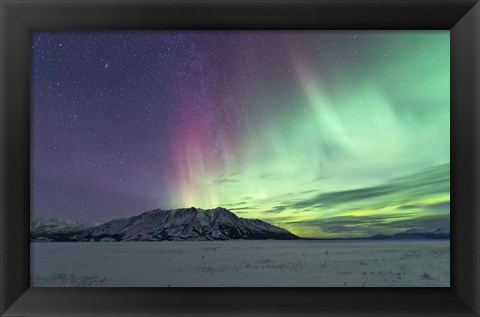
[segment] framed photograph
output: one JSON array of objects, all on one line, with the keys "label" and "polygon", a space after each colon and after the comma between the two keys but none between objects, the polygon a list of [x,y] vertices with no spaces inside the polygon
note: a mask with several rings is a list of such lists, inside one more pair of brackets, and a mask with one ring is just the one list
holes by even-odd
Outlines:
[{"label": "framed photograph", "polygon": [[352,1],[261,1],[178,1],[7,1],[1,1],[1,95],[2,145],[0,313],[4,316],[69,315],[89,316],[106,315],[397,315],[480,316],[478,166],[480,5],[475,1],[382,2]]}]

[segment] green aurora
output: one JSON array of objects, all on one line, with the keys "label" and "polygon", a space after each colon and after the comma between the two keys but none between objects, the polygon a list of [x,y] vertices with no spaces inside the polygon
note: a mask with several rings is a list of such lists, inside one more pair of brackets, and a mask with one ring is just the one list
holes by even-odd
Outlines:
[{"label": "green aurora", "polygon": [[191,146],[179,156],[181,175],[178,187],[172,193],[177,207],[193,206],[203,208],[223,206],[243,217],[261,219],[285,228],[302,237],[357,237],[380,233],[393,233],[414,228],[426,230],[449,227],[449,165],[450,147],[449,31],[409,32],[370,32],[340,33],[338,49],[328,62],[297,43],[309,41],[308,34],[291,47],[290,73],[300,85],[294,89],[289,89],[278,97],[261,98],[258,93],[248,106],[256,108],[256,115],[247,122],[245,131],[237,146],[241,151],[229,156],[232,150],[224,149],[224,163],[210,165],[203,149]]}]

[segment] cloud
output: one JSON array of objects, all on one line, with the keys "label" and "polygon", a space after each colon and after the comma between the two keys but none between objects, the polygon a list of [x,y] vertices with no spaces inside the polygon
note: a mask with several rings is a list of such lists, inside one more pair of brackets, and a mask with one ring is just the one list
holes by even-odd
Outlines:
[{"label": "cloud", "polygon": [[420,209],[436,211],[449,211],[450,209],[450,201],[444,201],[436,203],[423,205],[424,204],[410,204],[404,205],[397,207],[397,209],[402,210],[416,209]]},{"label": "cloud", "polygon": [[276,173],[264,173],[258,176],[260,179],[277,180],[282,178],[282,176],[280,174]]},{"label": "cloud", "polygon": [[[290,224],[296,224],[306,226],[330,226],[337,227],[349,225],[356,225],[363,224],[374,225],[382,223],[391,218],[398,218],[398,215],[388,215],[383,214],[383,215],[356,216],[338,216],[326,218],[318,218],[310,220],[294,220],[287,222]],[[410,213],[405,216],[411,215]]]},{"label": "cloud", "polygon": [[253,207],[235,207],[233,208],[229,208],[229,210],[237,212],[239,211],[246,210],[255,210],[259,208]]},{"label": "cloud", "polygon": [[440,228],[450,228],[450,218],[448,214],[429,216],[424,216],[413,218],[416,214],[412,213],[411,214],[393,215],[357,216],[344,216],[332,217],[324,219],[319,219],[296,221],[288,221],[286,223],[304,227],[314,227],[324,232],[337,234],[344,237],[353,236],[369,236],[380,233],[395,233],[400,232],[414,228],[421,230],[434,230]]},{"label": "cloud", "polygon": [[424,206],[431,209],[446,210],[450,210],[450,201],[445,201],[437,203],[436,203]]},{"label": "cloud", "polygon": [[402,205],[396,208],[402,210],[417,209],[422,207],[421,205],[410,204],[406,205]]},{"label": "cloud", "polygon": [[244,201],[242,201],[237,203],[231,204],[227,204],[224,206],[231,206],[233,207],[245,205],[248,203]]},{"label": "cloud", "polygon": [[[285,208],[306,210],[314,207],[318,209],[325,208],[334,208],[340,210],[343,204],[345,210],[349,210],[355,207],[367,207],[372,208],[379,205],[381,206],[395,200],[413,200],[433,194],[440,194],[449,193],[450,189],[450,171],[449,164],[444,164],[421,171],[417,173],[396,178],[389,180],[382,184],[363,188],[359,188],[347,190],[320,193],[310,198],[301,200],[294,201],[289,203],[283,202]],[[398,208],[402,209],[417,208],[417,204],[408,204]],[[446,208],[446,204],[437,206],[432,205],[431,208]]]},{"label": "cloud", "polygon": [[214,180],[214,183],[220,185],[231,184],[235,184],[241,181],[238,180],[238,179],[231,176],[224,176],[226,177],[221,177]]},{"label": "cloud", "polygon": [[377,197],[386,195],[391,193],[395,191],[395,188],[391,186],[382,185],[378,186],[343,191],[329,192],[320,194],[310,199],[294,203],[291,207],[300,207],[301,208],[309,206],[330,206],[348,202],[357,201]]},{"label": "cloud", "polygon": [[267,213],[279,213],[287,209],[288,207],[289,206],[280,205],[276,205],[278,206],[274,206],[272,209],[264,211]]}]

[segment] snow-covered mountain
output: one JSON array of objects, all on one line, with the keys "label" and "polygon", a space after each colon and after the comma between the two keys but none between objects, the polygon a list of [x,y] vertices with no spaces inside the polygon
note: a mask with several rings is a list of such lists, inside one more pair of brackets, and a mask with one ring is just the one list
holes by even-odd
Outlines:
[{"label": "snow-covered mountain", "polygon": [[72,232],[79,232],[93,228],[102,224],[102,222],[90,223],[78,223],[71,220],[59,218],[44,218],[35,216],[31,216],[30,221],[30,234],[31,240],[38,241],[50,241],[52,237],[66,235],[70,234]]},{"label": "snow-covered mountain", "polygon": [[32,216],[30,220],[30,226],[31,234],[41,233],[48,232],[54,232],[63,231],[78,225],[76,222],[67,219],[55,218],[50,219],[48,218],[44,218]]},{"label": "snow-covered mountain", "polygon": [[220,207],[208,210],[193,208],[162,210],[158,209],[145,212],[139,215],[128,218],[117,219],[97,226],[78,230],[44,235],[51,241],[143,241],[180,240],[197,240],[195,241],[242,239],[298,239],[298,237],[286,230],[269,224],[260,220],[240,218],[228,210]]},{"label": "snow-covered mountain", "polygon": [[431,231],[423,231],[416,229],[412,229],[402,232],[397,233],[392,235],[378,234],[368,238],[368,239],[379,240],[391,240],[414,239],[450,239],[450,230],[447,228],[441,228]]}]

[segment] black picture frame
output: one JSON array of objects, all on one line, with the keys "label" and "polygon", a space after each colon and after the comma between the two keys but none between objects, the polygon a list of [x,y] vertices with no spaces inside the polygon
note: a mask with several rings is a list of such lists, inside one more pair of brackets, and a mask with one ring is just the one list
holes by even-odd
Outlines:
[{"label": "black picture frame", "polygon": [[[269,1],[235,0],[155,0],[0,0],[1,46],[0,89],[1,117],[0,260],[0,315],[5,316],[174,316],[187,315],[210,316],[455,316],[480,316],[479,224],[479,108],[480,4],[472,0],[391,0],[387,1],[377,0],[273,0]],[[40,29],[322,29],[409,29],[447,29],[451,32],[451,287],[447,288],[156,288],[29,288],[29,219],[30,163],[29,58],[30,50],[29,31]]]}]

